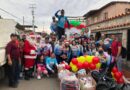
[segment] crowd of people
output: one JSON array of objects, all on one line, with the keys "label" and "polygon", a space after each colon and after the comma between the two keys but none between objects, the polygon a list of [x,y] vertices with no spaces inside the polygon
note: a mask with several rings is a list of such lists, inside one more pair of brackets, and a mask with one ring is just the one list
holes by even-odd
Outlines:
[{"label": "crowd of people", "polygon": [[75,38],[67,40],[67,35],[65,35],[65,31],[63,26],[64,22],[68,21],[66,17],[64,17],[64,10],[61,10],[62,17],[57,15],[58,11],[56,14],[60,22],[58,24],[59,31],[57,31],[45,37],[43,37],[39,35],[35,35],[34,33],[30,33],[29,35],[24,34],[19,36],[15,34],[10,34],[11,41],[7,44],[6,49],[7,62],[8,66],[7,69],[9,80],[9,86],[12,87],[17,87],[22,72],[22,78],[23,76],[25,80],[29,80],[32,78],[37,77],[37,79],[41,79],[42,78],[42,74],[44,74],[48,77],[49,77],[53,74],[58,72],[57,71],[58,64],[62,63],[63,61],[69,64],[71,62],[72,58],[76,58],[80,56],[88,55],[93,56],[91,55],[96,56],[100,58],[100,61],[102,64],[103,69],[113,63],[115,63],[120,71],[122,71],[122,56],[121,54],[122,50],[122,46],[121,41],[120,41],[118,36],[112,35],[110,37],[106,37],[106,36],[101,34],[100,32],[96,33],[95,38],[92,34],[89,38],[86,32],[88,31],[81,31],[81,33],[80,34],[76,33],[72,36]]},{"label": "crowd of people", "polygon": [[[20,77],[20,73],[22,72],[25,80],[31,80],[29,79],[37,75],[37,79],[41,79],[42,75],[43,74],[47,75],[48,78],[51,74],[57,73],[57,70],[58,64],[62,63],[64,61],[68,63],[69,64],[72,58],[75,58],[80,56],[89,55],[91,56],[92,55],[99,57],[103,67],[111,64],[112,62],[116,62],[117,66],[120,71],[123,69],[121,67],[122,63],[121,50],[122,46],[120,41],[118,40],[118,36],[112,35],[111,37],[113,38],[104,38],[104,36],[99,38],[98,35],[94,38],[92,35],[90,38],[86,36],[84,32],[80,32],[82,33],[79,35],[76,33],[74,34],[74,38],[71,40],[67,40],[67,37],[63,35],[62,36],[60,40],[57,39],[56,34],[52,33],[44,38],[43,38],[39,35],[35,36],[37,35],[30,34],[29,36],[27,35],[22,35],[21,39],[19,39],[18,40],[19,36],[15,34],[11,34],[11,41],[7,44],[6,51],[7,59],[8,63],[8,67],[9,85],[12,86],[16,85],[17,84]],[[97,39],[98,36],[98,41]]]}]

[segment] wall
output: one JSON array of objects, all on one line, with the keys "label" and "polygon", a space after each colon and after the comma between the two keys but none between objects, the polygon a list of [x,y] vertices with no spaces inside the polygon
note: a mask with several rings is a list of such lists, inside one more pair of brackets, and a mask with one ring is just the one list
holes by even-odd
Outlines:
[{"label": "wall", "polygon": [[[89,19],[91,24],[95,22],[97,22],[97,19],[99,21],[104,20],[104,13],[107,12],[108,12],[108,18],[114,17],[120,14],[125,13],[125,9],[128,8],[130,8],[130,4],[122,3],[115,3],[117,4],[113,4],[99,11],[93,15],[92,15],[89,17],[87,18]],[[99,17],[98,18],[98,19],[95,18]]]}]

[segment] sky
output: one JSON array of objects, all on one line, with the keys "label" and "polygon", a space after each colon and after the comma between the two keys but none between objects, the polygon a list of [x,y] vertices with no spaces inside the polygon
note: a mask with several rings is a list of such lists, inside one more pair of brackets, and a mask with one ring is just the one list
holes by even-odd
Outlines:
[{"label": "sky", "polygon": [[[88,12],[89,11],[95,9],[97,9],[112,1],[130,1],[130,0],[0,0],[0,15],[4,18],[13,19],[18,22],[22,24],[23,20],[22,20],[24,15],[25,23],[23,24],[32,24],[31,21],[32,23],[31,9],[28,7],[31,7],[31,4],[35,4],[36,7],[35,12],[35,23],[38,27],[37,31],[43,31],[43,27],[45,32],[50,32],[49,26],[50,26],[51,21],[51,17],[54,16],[54,15],[57,10],[64,9],[65,11],[65,15],[68,16],[82,16]],[[17,17],[14,17],[12,16],[7,13],[3,12],[1,9],[3,9],[8,12]]]}]

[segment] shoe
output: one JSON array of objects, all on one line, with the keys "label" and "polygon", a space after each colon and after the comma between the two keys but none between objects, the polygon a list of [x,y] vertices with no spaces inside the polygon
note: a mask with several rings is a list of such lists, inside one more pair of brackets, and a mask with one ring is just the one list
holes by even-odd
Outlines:
[{"label": "shoe", "polygon": [[9,84],[9,87],[13,88],[17,88],[18,86],[18,84]]},{"label": "shoe", "polygon": [[39,76],[38,74],[37,79],[40,80],[41,78],[40,74]]},{"label": "shoe", "polygon": [[26,80],[30,80],[30,78],[26,76],[23,78]]}]

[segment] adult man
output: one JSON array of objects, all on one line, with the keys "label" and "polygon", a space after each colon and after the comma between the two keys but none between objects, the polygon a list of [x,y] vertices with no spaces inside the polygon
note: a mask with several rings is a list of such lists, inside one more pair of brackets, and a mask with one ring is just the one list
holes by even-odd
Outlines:
[{"label": "adult man", "polygon": [[8,65],[8,71],[9,85],[11,87],[16,88],[18,84],[19,72],[19,64],[20,56],[20,52],[17,41],[17,35],[16,34],[12,34],[10,35],[11,41],[7,44],[6,48],[6,52]]},{"label": "adult man", "polygon": [[[68,25],[70,28],[69,22],[66,16],[64,16],[64,12],[65,13],[63,9],[62,10],[58,10],[55,14],[55,15],[58,19],[57,30],[58,39],[60,40],[62,35],[65,35],[65,26],[64,28],[66,21]],[[58,15],[59,12],[61,12],[61,15]]]},{"label": "adult man", "polygon": [[52,18],[52,22],[50,27],[51,31],[56,33],[57,26],[57,22],[55,17],[53,16]]},{"label": "adult man", "polygon": [[122,63],[121,50],[122,46],[121,41],[120,43],[118,37],[119,39],[118,35],[117,37],[114,35],[112,35],[113,42],[112,43],[111,48],[112,52],[112,56],[113,56],[117,65],[118,70],[121,71],[122,71]]}]

